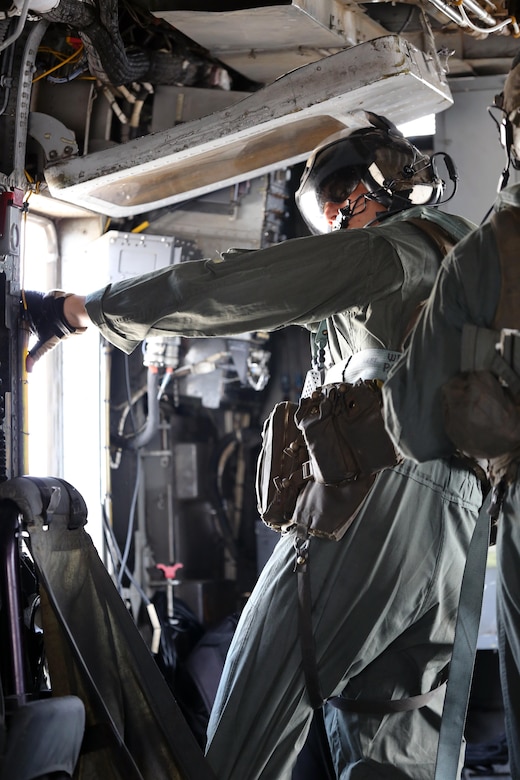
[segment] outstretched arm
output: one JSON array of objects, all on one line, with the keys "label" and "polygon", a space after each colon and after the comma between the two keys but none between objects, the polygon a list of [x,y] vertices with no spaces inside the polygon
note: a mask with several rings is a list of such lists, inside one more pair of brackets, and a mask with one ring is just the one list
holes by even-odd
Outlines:
[{"label": "outstretched arm", "polygon": [[[150,335],[176,335],[190,337],[230,336],[256,330],[273,330],[291,324],[306,325],[329,317],[354,305],[364,306],[393,290],[397,291],[402,283],[403,271],[397,252],[392,250],[384,236],[379,237],[380,228],[368,228],[290,240],[245,254],[227,253],[212,259],[187,262],[116,282],[83,296],[67,295],[63,301],[47,301],[47,296],[34,293],[52,306],[50,329],[45,317],[39,318],[40,300],[30,301],[29,316],[34,305],[38,311],[35,316],[26,318],[39,343],[31,352],[31,364],[62,339],[93,324],[107,340],[128,354]],[[58,313],[53,312],[55,302],[63,306]]]}]

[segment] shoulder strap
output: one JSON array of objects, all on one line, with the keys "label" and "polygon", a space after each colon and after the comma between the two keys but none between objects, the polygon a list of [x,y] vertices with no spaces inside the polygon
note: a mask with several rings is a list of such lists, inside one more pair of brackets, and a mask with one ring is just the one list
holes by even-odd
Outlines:
[{"label": "shoulder strap", "polygon": [[[448,254],[457,242],[447,231],[436,223],[416,217],[411,217],[403,220],[417,227],[431,239],[443,257]],[[402,341],[402,345],[403,349],[426,303],[426,300],[420,302],[413,312],[403,334]]]},{"label": "shoulder strap", "polygon": [[492,327],[499,330],[503,328],[518,328],[520,324],[519,308],[520,298],[520,262],[518,240],[520,233],[520,208],[510,207],[494,212],[490,220],[496,240],[499,256],[501,275],[501,287],[499,300]]},{"label": "shoulder strap", "polygon": [[457,241],[449,232],[436,223],[428,220],[415,217],[410,217],[404,221],[414,225],[431,238],[441,253],[443,257],[456,245]]}]

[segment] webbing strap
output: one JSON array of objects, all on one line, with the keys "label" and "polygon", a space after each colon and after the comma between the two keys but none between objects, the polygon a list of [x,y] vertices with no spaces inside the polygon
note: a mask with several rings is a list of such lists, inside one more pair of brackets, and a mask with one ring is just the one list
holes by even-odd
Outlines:
[{"label": "webbing strap", "polygon": [[328,703],[337,708],[343,711],[364,714],[388,714],[402,712],[407,712],[412,710],[419,709],[427,705],[434,696],[447,684],[444,679],[439,685],[425,693],[401,699],[350,699],[342,695],[333,697],[328,699]]},{"label": "webbing strap", "polygon": [[479,513],[468,551],[462,582],[450,669],[440,731],[434,780],[459,780],[459,762],[474,665],[479,627],[490,533],[490,520],[496,493],[494,489],[486,499]]},{"label": "webbing strap", "polygon": [[457,242],[457,240],[445,229],[436,223],[425,219],[408,217],[404,221],[414,225],[428,235],[436,245],[443,257],[451,251]]},{"label": "webbing strap", "polygon": [[307,692],[313,709],[322,708],[323,702],[316,657],[312,621],[312,598],[310,580],[308,568],[309,562],[309,549],[308,528],[298,529],[304,533],[297,534],[295,540],[296,558],[294,570],[297,574],[298,590],[298,623],[302,661],[302,665]]},{"label": "webbing strap", "polygon": [[518,238],[520,227],[520,208],[511,206],[493,213],[490,222],[496,238],[500,264],[501,279],[500,296],[492,325],[497,331],[506,328],[517,328],[519,323],[518,301],[520,300],[520,270],[518,262]]},{"label": "webbing strap", "polygon": [[398,351],[382,349],[364,349],[330,367],[325,373],[325,384],[331,384],[337,382],[354,383],[360,379],[365,380],[377,379],[385,381],[391,368],[399,359],[402,353]]}]

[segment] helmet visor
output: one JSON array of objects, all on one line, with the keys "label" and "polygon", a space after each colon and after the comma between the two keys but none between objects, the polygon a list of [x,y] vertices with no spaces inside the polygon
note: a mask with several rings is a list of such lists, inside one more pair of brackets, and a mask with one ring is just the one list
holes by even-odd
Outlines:
[{"label": "helmet visor", "polygon": [[355,167],[350,167],[331,171],[329,175],[317,177],[311,173],[305,178],[296,194],[296,201],[299,209],[307,225],[313,233],[323,233],[330,232],[332,228],[324,214],[325,203],[343,204],[357,187],[362,178],[362,170]]}]

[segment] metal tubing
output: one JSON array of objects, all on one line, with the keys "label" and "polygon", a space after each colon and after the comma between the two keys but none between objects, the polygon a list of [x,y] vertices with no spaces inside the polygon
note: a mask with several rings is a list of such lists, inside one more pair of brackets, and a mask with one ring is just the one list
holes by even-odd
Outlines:
[{"label": "metal tubing", "polygon": [[2,665],[5,674],[8,678],[2,680],[5,696],[15,698],[19,706],[26,703],[27,695],[23,629],[23,611],[21,597],[19,542],[20,523],[18,508],[9,501],[2,501],[0,505],[0,590],[3,609],[3,621],[5,637],[2,642],[2,653],[6,653],[7,657]]}]

